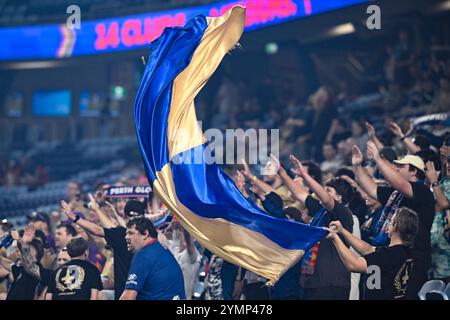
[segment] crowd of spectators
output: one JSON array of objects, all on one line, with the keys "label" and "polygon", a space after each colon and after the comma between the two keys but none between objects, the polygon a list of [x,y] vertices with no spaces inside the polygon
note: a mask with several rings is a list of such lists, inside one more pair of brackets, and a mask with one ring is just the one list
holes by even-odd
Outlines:
[{"label": "crowd of spectators", "polygon": [[[330,150],[321,166],[314,161],[301,161],[290,155],[291,171],[274,157],[266,164],[265,176],[256,176],[250,165],[232,165],[225,168],[245,197],[253,201],[272,216],[317,226],[330,227],[330,236],[318,243],[271,288],[263,285],[267,280],[230,263],[202,248],[154,194],[129,196],[125,198],[110,197],[106,191],[112,186],[101,182],[87,195],[76,182],[69,183],[59,211],[30,213],[25,229],[16,228],[6,219],[1,222],[1,298],[12,299],[207,299],[371,299],[417,298],[418,289],[429,279],[439,279],[448,284],[450,277],[449,200],[448,185],[450,149],[450,134],[446,134],[439,149],[435,150],[429,145],[421,146],[402,134],[400,140],[408,151],[407,155],[398,157],[395,149],[383,146],[372,126],[367,123],[364,128],[368,139],[362,151],[355,142],[351,149],[351,166],[345,166],[332,159]],[[364,274],[373,263],[382,267],[383,290],[373,291],[366,289]],[[133,181],[115,181],[114,186],[127,186],[146,180],[143,176]],[[167,263],[154,265],[151,255],[162,255]],[[325,168],[336,166],[337,171],[321,170]],[[149,253],[138,255],[147,245]],[[400,129],[392,123],[393,132]],[[155,241],[161,247],[153,248]],[[354,278],[359,272],[364,276]]]}]

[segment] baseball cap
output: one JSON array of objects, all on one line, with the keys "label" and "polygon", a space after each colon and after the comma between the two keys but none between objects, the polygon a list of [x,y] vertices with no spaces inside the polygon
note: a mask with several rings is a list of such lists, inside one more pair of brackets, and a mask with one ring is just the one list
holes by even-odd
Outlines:
[{"label": "baseball cap", "polygon": [[396,160],[397,160],[397,155],[395,151],[391,148],[387,147],[383,147],[380,151],[380,156],[384,159],[392,163],[393,162]]},{"label": "baseball cap", "polygon": [[[136,214],[140,215],[144,215],[145,213],[146,206],[143,202],[135,200],[129,200],[126,204],[124,210],[125,214],[129,217],[136,216]],[[134,214],[130,214],[133,212],[134,212]]]},{"label": "baseball cap", "polygon": [[424,162],[420,157],[412,155],[407,155],[402,158],[398,160],[394,160],[394,163],[403,165],[407,164],[411,165],[420,170],[423,172],[425,171],[425,166]]},{"label": "baseball cap", "polygon": [[47,223],[45,224],[50,225],[50,220],[47,214],[40,212],[35,211],[33,212],[27,216],[28,220],[32,221],[33,222],[41,221]]}]

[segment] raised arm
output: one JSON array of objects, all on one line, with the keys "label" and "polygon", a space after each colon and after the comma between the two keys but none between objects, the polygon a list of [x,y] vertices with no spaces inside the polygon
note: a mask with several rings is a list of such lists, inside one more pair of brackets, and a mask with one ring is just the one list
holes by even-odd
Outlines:
[{"label": "raised arm", "polygon": [[346,175],[342,175],[341,178],[345,180],[354,188],[360,193],[363,198],[364,199],[369,198],[369,196],[360,186],[357,182],[348,176]]},{"label": "raised arm", "polygon": [[299,200],[302,204],[305,204],[306,200],[306,199],[309,195],[309,190],[306,188],[302,186],[291,178],[287,173],[285,169],[279,164],[279,161],[275,156],[271,155],[272,159],[277,162],[278,166],[278,174],[282,180],[283,182],[288,188],[295,198]]},{"label": "raised arm", "polygon": [[267,194],[271,192],[275,192],[275,190],[268,184],[261,180],[257,177],[253,175],[246,175],[243,170],[242,174],[244,175],[251,180],[251,181],[256,188],[254,188],[254,192],[256,189],[257,193],[256,191],[257,194],[259,189],[262,194]]},{"label": "raised arm", "polygon": [[120,216],[117,212],[114,206],[114,205],[107,201],[106,200],[106,204],[110,207],[110,209],[114,216],[114,218],[118,224],[118,225],[123,227],[126,228],[126,223],[125,219]]},{"label": "raised arm", "polygon": [[355,144],[352,148],[352,160],[353,170],[355,174],[355,177],[358,183],[365,192],[372,198],[378,200],[377,193],[377,185],[367,173],[362,166],[363,158],[362,152]]},{"label": "raised arm", "polygon": [[[194,241],[188,232],[183,228],[181,228],[183,241],[187,251],[189,255],[190,261],[192,264],[196,262],[198,254],[198,250],[197,252],[194,242]],[[181,249],[180,247],[180,251],[182,251]]]},{"label": "raised arm", "polygon": [[249,195],[246,188],[245,183],[245,176],[241,171],[237,170],[233,178],[234,181],[237,187],[242,194],[245,198],[249,198]]},{"label": "raised arm", "polygon": [[97,202],[91,193],[88,194],[89,198],[89,208],[93,210],[97,215],[99,219],[100,224],[104,227],[107,228],[111,228],[116,227],[115,223],[113,221],[105,212],[105,211],[100,208]]},{"label": "raised arm", "polygon": [[402,131],[401,129],[395,122],[391,122],[390,124],[390,128],[393,133],[404,143],[407,149],[410,154],[414,154],[421,150],[420,149],[417,145],[413,143],[411,139],[407,137],[406,136]]},{"label": "raised arm", "polygon": [[[80,218],[76,221],[76,225],[77,224],[85,230],[96,236],[103,237],[105,236],[104,229],[96,224],[86,220],[82,218]],[[63,200],[62,202],[61,200],[61,207],[63,212],[70,220],[74,221],[76,217],[75,213],[72,210],[69,204]]]},{"label": "raised arm", "polygon": [[382,174],[384,178],[392,187],[400,192],[408,198],[413,198],[413,190],[410,182],[404,178],[385,160],[380,157],[378,148],[376,146],[371,140],[367,144],[367,151],[368,155],[374,159],[377,164],[378,168]]},{"label": "raised arm", "polygon": [[31,255],[30,247],[29,244],[32,240],[34,236],[35,229],[33,225],[29,225],[25,230],[22,240],[15,235],[12,237],[17,241],[17,245],[20,252],[24,267],[25,272],[26,272],[34,278],[40,281],[40,269],[35,259]]},{"label": "raised arm", "polygon": [[12,268],[11,268],[14,263],[14,262],[0,255],[0,266],[4,269],[9,273],[12,271]]},{"label": "raised arm", "polygon": [[315,193],[322,203],[325,208],[329,210],[333,210],[335,205],[335,201],[325,189],[307,173],[307,170],[303,167],[301,163],[295,156],[291,155],[290,159],[294,167],[296,174],[303,178],[304,181],[308,186],[313,193]]},{"label": "raised arm", "polygon": [[367,122],[365,123],[368,134],[368,138],[374,142],[379,149],[382,149],[384,146],[378,138],[377,137],[375,128],[369,123]]},{"label": "raised arm", "polygon": [[157,193],[153,193],[153,195],[151,201],[151,215],[160,215],[159,211],[160,205],[160,201],[156,194]]},{"label": "raised arm", "polygon": [[449,201],[442,190],[438,181],[438,175],[435,169],[434,164],[433,162],[427,162],[426,165],[426,176],[429,183],[432,187],[433,192],[436,199],[435,210],[437,212],[447,209],[450,207],[450,205]]}]

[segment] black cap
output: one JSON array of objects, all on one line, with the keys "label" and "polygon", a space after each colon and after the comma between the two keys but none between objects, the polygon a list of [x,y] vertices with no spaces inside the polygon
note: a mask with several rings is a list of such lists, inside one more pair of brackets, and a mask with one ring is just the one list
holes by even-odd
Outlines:
[{"label": "black cap", "polygon": [[398,157],[396,152],[391,148],[387,147],[383,147],[380,151],[380,156],[384,159],[390,162],[391,163],[393,163],[394,160],[397,160]]},{"label": "black cap", "polygon": [[[128,217],[132,217],[138,215],[144,215],[145,213],[146,206],[143,202],[135,200],[129,200],[126,204],[124,210],[125,213]],[[134,214],[130,214],[133,212],[134,212]]]},{"label": "black cap", "polygon": [[27,216],[28,219],[33,222],[40,221],[44,222],[48,225],[50,226],[50,219],[46,213],[40,212],[35,211],[33,212]]}]

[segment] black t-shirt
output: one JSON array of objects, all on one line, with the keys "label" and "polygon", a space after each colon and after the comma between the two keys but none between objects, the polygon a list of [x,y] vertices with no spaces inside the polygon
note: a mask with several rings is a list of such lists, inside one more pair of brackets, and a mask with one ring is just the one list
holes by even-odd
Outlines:
[{"label": "black t-shirt", "polygon": [[73,259],[63,265],[54,272],[49,285],[48,293],[52,293],[53,300],[90,300],[92,289],[102,290],[103,288],[99,270],[91,263],[85,260]]},{"label": "black t-shirt", "polygon": [[[400,203],[400,207],[406,207],[414,211],[418,214],[419,222],[419,229],[418,234],[414,242],[413,248],[416,252],[414,257],[419,259],[428,266],[431,261],[431,246],[430,233],[432,224],[434,219],[435,210],[435,200],[432,193],[424,184],[417,182],[411,182],[413,193],[413,197],[410,199],[404,196]],[[377,187],[377,196],[381,204],[384,206],[395,189],[388,187]]]},{"label": "black t-shirt", "polygon": [[39,284],[43,288],[47,286],[49,282],[51,275],[51,271],[44,268],[39,262],[38,264],[40,272],[40,281],[25,271],[23,266],[13,265],[11,270],[13,274],[14,280],[8,293],[6,300],[33,300],[36,292],[36,288]]},{"label": "black t-shirt", "polygon": [[[368,268],[371,266],[379,267],[380,277],[379,287],[376,280],[372,281],[369,279],[365,283],[365,300],[385,300],[402,299],[406,298],[407,287],[410,282],[413,265],[412,253],[409,247],[402,245],[396,245],[394,246],[377,248],[376,251],[367,255],[363,256],[367,263]],[[377,277],[375,269],[371,271],[371,275]]]},{"label": "black t-shirt", "polygon": [[105,238],[108,245],[113,249],[114,257],[114,280],[115,300],[119,299],[124,290],[131,262],[133,256],[131,252],[129,252],[127,248],[127,244],[125,238],[126,232],[126,228],[120,227],[114,228],[104,228]]},{"label": "black t-shirt", "polygon": [[[301,284],[303,288],[320,288],[329,287],[350,288],[350,273],[343,264],[333,243],[330,239],[321,239],[318,251],[317,258],[313,274],[309,275],[301,274]],[[336,201],[333,210],[327,213],[329,222],[339,220],[345,229],[352,233],[353,229],[353,220],[351,211],[345,206],[337,202]],[[319,201],[308,195],[305,204],[311,214],[317,213],[322,207]]]}]

